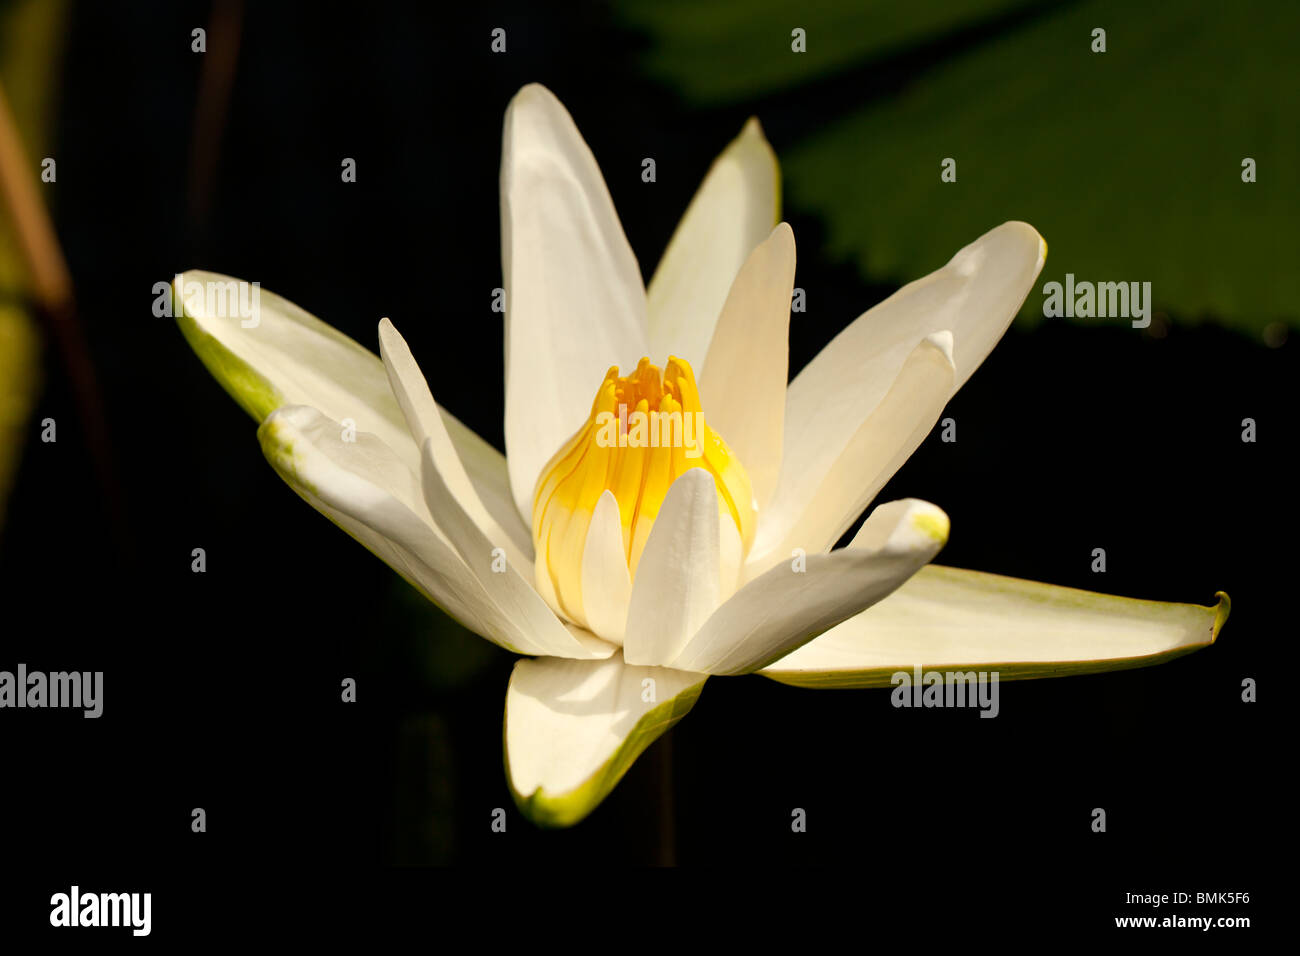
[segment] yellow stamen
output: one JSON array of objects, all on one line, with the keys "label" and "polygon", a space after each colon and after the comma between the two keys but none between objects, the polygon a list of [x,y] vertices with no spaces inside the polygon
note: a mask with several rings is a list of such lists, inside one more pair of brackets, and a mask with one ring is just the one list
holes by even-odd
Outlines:
[{"label": "yellow stamen", "polygon": [[718,492],[720,517],[735,524],[744,551],[752,544],[756,515],[748,474],[723,440],[705,421],[693,373],[687,361],[671,356],[663,371],[643,357],[632,374],[620,378],[617,366],[609,368],[596,394],[589,419],[543,468],[535,493],[532,526],[539,591],[551,598],[556,610],[574,622],[586,626],[582,600],[581,566],[588,530],[595,506],[604,491],[610,489],[618,504],[624,555],[630,575],[634,576],[647,539],[668,490],[677,477],[691,468],[703,468],[713,476]]}]

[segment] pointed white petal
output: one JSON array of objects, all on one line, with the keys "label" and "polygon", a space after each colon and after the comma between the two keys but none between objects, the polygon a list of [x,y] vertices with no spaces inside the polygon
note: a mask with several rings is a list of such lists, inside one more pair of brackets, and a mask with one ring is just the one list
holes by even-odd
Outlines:
[{"label": "pointed white petal", "polygon": [[795,270],[795,242],[789,224],[781,223],[748,257],[732,285],[713,336],[699,381],[700,397],[711,427],[720,433],[747,470],[760,512],[773,495],[780,473],[786,384],[788,380],[788,349],[790,306]]},{"label": "pointed white petal", "polygon": [[[951,334],[945,331],[929,335],[913,349],[888,392],[861,422],[833,461],[823,462],[826,471],[785,469],[781,486],[767,511],[760,513],[759,529],[744,572],[749,580],[776,564],[784,562],[795,547],[812,555],[833,546],[930,432],[949,399],[954,375]],[[815,432],[825,433],[828,444],[839,439],[843,420],[837,416],[854,414],[848,409],[827,408],[824,415],[806,423],[807,439]]]},{"label": "pointed white petal", "polygon": [[622,645],[632,588],[624,551],[619,508],[616,497],[607,489],[600,496],[589,524],[582,560],[582,594],[584,614],[591,630],[606,640]]},{"label": "pointed white petal", "polygon": [[1047,250],[1044,240],[1029,224],[1008,222],[989,231],[956,253],[943,268],[909,284],[856,319],[821,351],[791,384],[793,410],[802,411],[810,402],[815,409],[815,393],[851,389],[859,400],[871,407],[879,400],[916,341],[935,331],[951,330],[954,338],[953,355],[957,371],[954,392],[964,383],[992,349],[1016,315],[1042,267]]},{"label": "pointed white petal", "polygon": [[617,656],[599,662],[567,661],[550,658],[518,661],[512,674],[506,699],[505,734],[507,773],[511,791],[521,811],[537,824],[557,827],[573,825],[590,813],[610,792],[639,755],[692,708],[707,677],[663,668],[630,666]]},{"label": "pointed white petal", "polygon": [[428,439],[440,470],[457,501],[490,540],[505,550],[510,564],[528,579],[532,577],[531,541],[516,541],[510,530],[523,530],[516,521],[510,528],[503,528],[484,506],[466,472],[426,381],[407,344],[387,317],[379,325],[381,355],[393,391],[412,434],[421,445]]},{"label": "pointed white petal", "polygon": [[804,570],[793,560],[777,566],[739,590],[729,601],[722,605],[676,657],[670,659],[668,666],[718,675],[747,673],[765,666],[888,595],[926,564],[947,541],[949,518],[934,505],[914,499],[903,499],[876,508],[847,547],[827,554],[810,554],[803,558]]},{"label": "pointed white petal", "polygon": [[671,486],[658,513],[636,570],[624,642],[624,656],[629,664],[654,665],[670,661],[713,612],[720,602],[720,577],[719,506],[714,478],[702,468],[691,468],[678,477]]},{"label": "pointed white petal", "polygon": [[740,134],[714,162],[682,218],[649,285],[647,297],[651,355],[656,361],[671,353],[687,360],[693,368],[701,369],[730,285],[751,251],[768,236],[778,217],[780,183],[777,159],[757,120],[751,118]]},{"label": "pointed white petal", "polygon": [[428,516],[415,475],[374,435],[357,431],[354,440],[343,440],[344,427],[307,406],[286,406],[271,413],[257,432],[267,460],[296,493],[354,537],[435,603],[472,630],[516,653],[537,653],[526,637],[508,620]]},{"label": "pointed white petal", "polygon": [[[287,405],[310,406],[336,422],[353,421],[358,431],[372,433],[406,464],[412,474],[419,474],[419,451],[395,399],[379,357],[293,303],[264,289],[257,289],[257,317],[243,317],[237,305],[241,280],[209,272],[191,271],[176,277],[174,299],[185,307],[175,317],[190,346],[223,388],[260,423],[275,409]],[[482,503],[503,527],[511,528],[512,539],[528,543],[529,534],[519,519],[511,495],[504,456],[443,408],[443,421]]]},{"label": "pointed white petal", "polygon": [[532,521],[532,498],[541,468],[587,418],[596,389],[611,364],[630,370],[647,351],[645,295],[639,270],[594,157],[562,104],[547,88],[530,83],[514,97],[505,116],[501,176],[502,257],[506,298],[506,444],[513,497],[524,522]]},{"label": "pointed white petal", "polygon": [[613,644],[566,629],[539,594],[514,566],[501,560],[505,554],[473,521],[453,495],[433,454],[432,441],[426,439],[421,472],[424,498],[430,513],[435,515],[439,526],[482,588],[502,610],[508,620],[520,629],[533,649],[525,652],[577,659],[601,659],[609,657],[616,649]]},{"label": "pointed white petal", "polygon": [[439,410],[453,445],[483,506],[521,551],[526,555],[532,553],[532,547],[529,523],[522,520],[515,505],[504,455],[480,436],[449,413],[446,408],[440,406]]},{"label": "pointed white petal", "polygon": [[958,252],[943,268],[904,287],[856,319],[836,337],[791,382],[787,392],[781,479],[773,512],[805,502],[848,445],[862,423],[882,401],[919,341],[933,333],[951,331],[954,372],[951,392],[955,392],[983,360],[1012,321],[1041,269],[1047,249],[1042,237],[1026,223],[1009,222],[993,229]]},{"label": "pointed white petal", "polygon": [[985,573],[932,565],[920,571],[892,595],[761,671],[763,675],[785,683],[811,687],[889,687],[892,675],[919,666],[924,671],[998,671],[1000,680],[1061,676],[1149,666],[1212,644],[1229,613],[1229,597],[1221,591],[1215,607],[1131,599]]}]

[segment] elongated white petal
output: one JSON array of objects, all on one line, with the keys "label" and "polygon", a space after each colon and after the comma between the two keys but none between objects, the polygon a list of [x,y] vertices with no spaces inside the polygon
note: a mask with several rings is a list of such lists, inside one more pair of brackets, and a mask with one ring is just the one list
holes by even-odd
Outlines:
[{"label": "elongated white petal", "polygon": [[[265,289],[253,290],[238,279],[213,273],[192,270],[179,276],[174,284],[174,299],[184,307],[177,310],[176,321],[192,348],[224,389],[260,423],[281,405],[310,406],[336,422],[351,420],[359,431],[373,434],[406,464],[411,474],[419,474],[419,448],[408,428],[378,356],[293,303]],[[504,456],[444,409],[440,409],[447,432],[482,503],[518,544],[531,548],[529,536],[513,504]],[[250,308],[257,301],[256,315]]]},{"label": "elongated white petal", "polygon": [[719,513],[719,555],[720,581],[719,602],[727,601],[741,584],[741,573],[744,560],[743,545],[739,528],[728,512]]},{"label": "elongated white petal", "polygon": [[517,569],[502,561],[504,549],[488,539],[452,494],[434,454],[432,440],[426,440],[423,448],[422,483],[425,503],[440,528],[482,588],[502,610],[507,620],[521,631],[532,650],[527,652],[577,659],[604,659],[615,653],[615,646],[579,631],[567,630],[542,598]]},{"label": "elongated white petal", "polygon": [[847,547],[827,554],[808,554],[777,566],[742,588],[710,617],[703,627],[669,663],[671,667],[719,675],[747,673],[778,660],[797,647],[884,598],[930,561],[947,540],[949,524],[946,514],[933,505],[913,498],[883,504],[874,510]]},{"label": "elongated white petal", "polygon": [[418,479],[390,449],[374,435],[360,431],[344,440],[344,427],[308,406],[285,406],[270,414],[257,432],[267,460],[295,492],[369,549],[435,603],[472,630],[516,653],[539,652],[493,601],[430,518],[422,500]]},{"label": "elongated white petal", "polygon": [[805,502],[842,454],[861,425],[883,400],[919,341],[936,332],[951,331],[954,373],[951,389],[954,393],[979,365],[1010,324],[1040,272],[1047,249],[1042,237],[1026,223],[1009,222],[993,229],[958,252],[943,268],[906,286],[859,317],[829,343],[791,382],[787,392],[780,488],[767,517],[774,518]]},{"label": "elongated white petal", "polygon": [[761,671],[763,675],[785,683],[810,687],[888,687],[893,674],[919,666],[925,671],[998,671],[1000,680],[1061,676],[1150,666],[1213,644],[1230,611],[1229,597],[1220,591],[1216,607],[1131,599],[962,569],[931,565],[918,573],[892,595]]},{"label": "elongated white petal", "polygon": [[[954,375],[951,334],[945,331],[927,336],[912,350],[889,391],[849,437],[835,460],[818,476],[812,471],[785,470],[783,483],[766,513],[761,513],[758,533],[744,573],[748,580],[786,559],[795,547],[812,554],[831,548],[929,433],[949,399]],[[838,439],[842,422],[834,416],[848,411],[829,407],[824,415],[805,424],[808,429],[827,433],[829,442]]]},{"label": "elongated white petal", "polygon": [[507,774],[512,793],[521,811],[537,824],[556,827],[573,825],[590,813],[609,793],[640,754],[692,708],[707,677],[663,668],[626,665],[618,655],[607,660],[594,662],[567,661],[550,658],[518,661],[512,674],[506,698],[505,735]]},{"label": "elongated white petal", "polygon": [[404,340],[388,318],[383,318],[379,327],[381,355],[392,389],[411,432],[422,446],[426,439],[453,496],[489,540],[505,551],[510,564],[529,580],[533,576],[531,542],[519,542],[492,516],[478,496],[453,443],[425,378]]},{"label": "elongated white petal", "polygon": [[729,292],[711,342],[699,382],[702,404],[707,409],[710,425],[721,434],[746,468],[760,512],[774,493],[780,473],[786,384],[788,379],[788,349],[790,306],[795,270],[795,245],[792,229],[783,222],[748,256]]},{"label": "elongated white petal", "polygon": [[720,601],[720,573],[719,506],[714,478],[702,468],[692,468],[683,473],[671,486],[654,523],[636,571],[624,642],[624,656],[629,664],[656,665],[671,660],[714,611]]},{"label": "elongated white petal", "polygon": [[582,558],[582,596],[585,618],[592,631],[614,643],[622,645],[632,588],[624,551],[619,506],[614,494],[607,488],[598,500],[589,525]]},{"label": "elongated white petal", "polygon": [[535,485],[542,467],[589,415],[592,393],[611,364],[630,369],[647,353],[645,295],[639,270],[594,157],[561,102],[545,87],[530,83],[514,97],[505,116],[501,173],[502,258],[506,299],[506,399],[505,432],[511,487],[519,514],[530,523]]},{"label": "elongated white petal", "polygon": [[685,359],[695,368],[701,368],[730,286],[751,251],[767,237],[778,217],[780,182],[777,160],[756,119],[750,119],[740,134],[715,161],[692,200],[667,247],[648,288],[648,315],[651,355],[660,358],[671,353]]}]

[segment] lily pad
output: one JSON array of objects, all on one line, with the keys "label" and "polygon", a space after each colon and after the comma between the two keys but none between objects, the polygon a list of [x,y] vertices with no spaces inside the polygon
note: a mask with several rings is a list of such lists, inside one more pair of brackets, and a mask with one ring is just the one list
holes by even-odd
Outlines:
[{"label": "lily pad", "polygon": [[[1008,218],[1029,221],[1047,238],[1051,252],[1039,283],[1055,280],[1150,282],[1154,309],[1180,322],[1215,321],[1256,336],[1274,322],[1300,323],[1300,308],[1288,285],[1290,266],[1300,252],[1300,195],[1291,173],[1300,163],[1300,85],[1294,83],[1300,4],[1196,0],[1174,5],[1129,5],[1096,0],[1027,15],[1005,16],[1007,3],[962,4],[948,4],[943,24],[929,4],[919,7],[931,32],[899,30],[880,4],[863,4],[861,33],[897,42],[851,40],[826,27],[808,30],[808,54],[789,52],[789,15],[772,5],[726,4],[711,8],[703,24],[647,6],[635,21],[653,37],[645,55],[657,74],[698,105],[741,104],[764,119],[806,91],[824,123],[814,124],[766,123],[785,173],[788,212],[818,214],[827,226],[827,254],[853,263],[873,282],[902,282],[933,270],[966,241]],[[952,43],[933,56],[913,55],[963,24],[982,23],[966,43]],[[862,87],[889,56],[894,64],[889,88]],[[1021,315],[1026,323],[1042,321],[1042,290],[1031,294]],[[941,182],[941,161],[956,159],[956,182]],[[1106,52],[1093,52],[1093,29],[1106,30]],[[1255,160],[1257,182],[1242,182],[1244,159]],[[770,52],[757,37],[780,40]]]}]

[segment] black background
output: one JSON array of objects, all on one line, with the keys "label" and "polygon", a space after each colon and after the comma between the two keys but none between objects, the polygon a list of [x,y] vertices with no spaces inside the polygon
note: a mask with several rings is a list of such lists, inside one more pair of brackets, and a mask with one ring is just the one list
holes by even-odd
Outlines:
[{"label": "black background", "polygon": [[[840,917],[863,924],[913,913],[931,920],[983,900],[989,925],[1063,917],[1071,932],[1144,911],[1122,905],[1124,892],[1247,890],[1262,908],[1264,861],[1280,844],[1279,788],[1295,749],[1280,730],[1282,647],[1293,643],[1290,444],[1295,344],[1272,350],[1214,326],[1165,326],[1162,338],[1120,325],[1012,330],[950,406],[959,441],[928,440],[879,497],[917,496],[941,504],[954,526],[941,562],[1132,596],[1209,604],[1219,588],[1232,595],[1232,616],[1215,646],[1156,669],[1002,685],[1000,717],[891,709],[887,691],[814,692],[753,678],[711,680],[694,711],[648,752],[591,818],[569,831],[539,832],[513,808],[502,771],[501,714],[512,657],[442,622],[393,573],[306,506],[264,464],[250,420],[209,376],[170,320],[152,317],[153,283],[193,267],[260,281],[374,349],[378,317],[393,317],[447,407],[502,448],[502,323],[489,304],[500,278],[497,182],[502,112],[521,84],[543,81],[566,103],[595,153],[647,278],[709,162],[756,111],[779,156],[785,132],[809,119],[789,96],[741,110],[690,111],[634,71],[628,55],[638,44],[599,6],[491,5],[464,10],[369,3],[333,14],[314,4],[249,4],[210,193],[195,196],[192,147],[201,58],[189,52],[191,28],[208,23],[206,3],[81,4],[72,17],[55,140],[60,179],[50,191],[108,421],[115,494],[98,478],[58,350],[46,344],[45,379],[0,550],[5,668],[104,670],[105,716],[25,709],[0,715],[5,862],[19,899],[7,925],[47,925],[49,895],[77,882],[89,890],[153,890],[155,936],[212,923],[215,904],[199,890],[240,887],[247,906],[274,915],[281,900],[419,880],[380,867],[432,863],[484,868],[488,883],[525,884],[555,865],[578,894],[614,898],[607,870],[622,864],[742,865],[761,875],[793,864],[843,866],[862,910]],[[819,223],[788,207],[810,310],[791,321],[793,371],[861,311],[889,293],[822,257]],[[509,54],[488,52],[492,27],[508,29]],[[58,443],[41,444],[37,421],[56,418]],[[1241,703],[1242,678],[1260,681],[1260,703]],[[358,182],[340,183],[341,157],[357,158]],[[790,833],[791,807],[807,809],[808,833]],[[657,158],[658,183],[640,181],[641,157]],[[508,809],[507,834],[490,832],[492,808]],[[341,704],[338,685],[358,680],[359,703]],[[1107,809],[1108,833],[1091,833],[1091,808]],[[191,833],[191,808],[206,808],[208,833]],[[1107,550],[1106,575],[1089,571],[1093,547]],[[1242,418],[1257,419],[1258,443],[1241,442]],[[207,549],[207,573],[190,572],[193,547]]]}]

